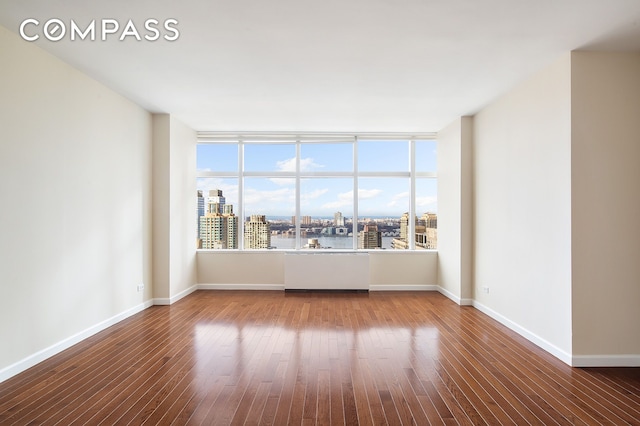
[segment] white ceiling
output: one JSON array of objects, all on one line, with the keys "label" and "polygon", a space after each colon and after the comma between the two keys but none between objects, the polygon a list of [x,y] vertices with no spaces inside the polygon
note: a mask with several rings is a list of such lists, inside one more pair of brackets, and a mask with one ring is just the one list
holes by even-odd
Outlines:
[{"label": "white ceiling", "polygon": [[53,17],[85,27],[93,19],[115,18],[123,25],[131,18],[142,33],[145,19],[177,19],[180,37],[176,42],[119,40],[114,35],[107,41],[70,41],[50,42],[42,37],[35,43],[149,110],[170,113],[196,130],[235,131],[436,132],[459,116],[472,114],[519,82],[572,49],[640,51],[640,0],[219,0],[0,0],[0,24],[17,34],[20,23],[27,18],[36,18],[42,23]]}]

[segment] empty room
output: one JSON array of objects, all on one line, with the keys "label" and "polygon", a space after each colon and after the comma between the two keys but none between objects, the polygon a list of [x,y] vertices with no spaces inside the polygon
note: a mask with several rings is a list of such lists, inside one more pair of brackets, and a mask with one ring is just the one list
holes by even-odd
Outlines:
[{"label": "empty room", "polygon": [[640,425],[640,3],[636,0],[457,0],[233,1],[210,0],[161,1],[0,0],[0,395],[0,425],[429,424]]}]

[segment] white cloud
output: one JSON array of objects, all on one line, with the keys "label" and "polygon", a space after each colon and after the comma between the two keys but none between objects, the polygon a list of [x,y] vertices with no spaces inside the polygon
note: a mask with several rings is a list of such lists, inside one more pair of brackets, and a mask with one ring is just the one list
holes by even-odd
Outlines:
[{"label": "white cloud", "polygon": [[358,191],[359,199],[369,199],[374,198],[381,194],[383,191],[379,189],[359,189]]},{"label": "white cloud", "polygon": [[327,209],[340,209],[346,206],[350,206],[352,204],[350,201],[346,201],[338,200],[340,201],[335,201],[323,204],[321,207]]},{"label": "white cloud", "polygon": [[314,162],[313,158],[301,158],[300,163],[301,171],[306,172],[315,170],[323,168],[325,166]]},{"label": "white cloud", "polygon": [[[276,162],[276,171],[281,172],[295,172],[296,168],[296,161],[295,157],[288,159]],[[313,158],[303,158],[300,163],[301,171],[314,171],[325,166],[318,164],[314,162]],[[274,183],[281,186],[290,186],[295,185],[295,178],[270,178],[269,180]]]},{"label": "white cloud", "polygon": [[278,171],[295,172],[296,168],[296,159],[295,157],[293,158],[280,161],[277,161],[276,165]]},{"label": "white cloud", "polygon": [[301,202],[307,202],[311,200],[314,200],[320,197],[325,194],[330,190],[325,188],[323,189],[318,189],[311,192],[303,193],[301,195]]},{"label": "white cloud", "polygon": [[349,192],[339,193],[337,196],[338,200],[326,203],[321,206],[322,208],[331,209],[339,209],[343,207],[352,205],[353,201],[353,191],[347,191]]},{"label": "white cloud", "polygon": [[245,204],[247,207],[266,206],[282,203],[290,203],[295,195],[294,191],[290,188],[283,188],[269,191],[265,190],[259,190],[248,188],[244,191]]},{"label": "white cloud", "polygon": [[339,193],[337,196],[337,200],[323,204],[321,207],[328,209],[338,209],[342,208],[346,206],[353,206],[353,191],[348,191],[343,193]]},{"label": "white cloud", "polygon": [[432,196],[427,196],[423,197],[416,197],[416,206],[419,207],[425,207],[429,206],[431,207],[435,206],[436,202],[437,202],[437,198]]},{"label": "white cloud", "polygon": [[273,183],[280,186],[294,186],[296,181],[295,178],[269,178],[268,180]]},{"label": "white cloud", "polygon": [[[295,157],[288,159],[276,162],[277,171],[295,172],[296,168],[296,161]],[[324,165],[318,164],[314,162],[313,158],[300,158],[300,165],[301,171],[306,172],[313,171],[324,167]]]},{"label": "white cloud", "polygon": [[353,199],[353,191],[346,191],[348,192],[340,193],[338,195],[338,199],[342,201],[352,201]]},{"label": "white cloud", "polygon": [[408,201],[410,194],[409,192],[402,192],[393,196],[389,203],[386,205],[389,207],[393,207],[401,204],[408,207]]}]

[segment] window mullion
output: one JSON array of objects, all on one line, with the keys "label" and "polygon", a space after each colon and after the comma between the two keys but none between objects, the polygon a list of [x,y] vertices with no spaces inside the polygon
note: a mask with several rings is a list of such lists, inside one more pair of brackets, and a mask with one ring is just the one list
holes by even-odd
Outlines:
[{"label": "window mullion", "polygon": [[299,251],[302,247],[301,238],[301,204],[300,200],[301,196],[301,190],[300,186],[301,180],[300,176],[301,166],[301,145],[300,140],[296,140],[296,159],[295,190],[295,216],[296,236],[295,249]]},{"label": "window mullion", "polygon": [[416,181],[415,171],[416,167],[415,148],[415,140],[411,139],[409,142],[410,182],[409,223],[409,235],[407,236],[409,245],[408,246],[410,250],[415,250],[415,235],[416,230],[415,226],[416,208],[416,199],[415,195]]},{"label": "window mullion", "polygon": [[357,250],[358,246],[357,242],[358,228],[358,148],[358,139],[356,136],[353,146],[353,208],[352,231],[352,241],[353,249]]},{"label": "window mullion", "polygon": [[[408,223],[400,219],[401,234],[408,233],[406,243],[390,246],[412,250],[421,249],[423,239],[434,238],[434,231],[416,236],[418,207],[423,213],[436,204],[428,198],[436,196],[434,186],[428,179],[437,180],[437,172],[432,170],[433,159],[431,151],[426,150],[433,145],[422,143],[426,138],[421,135],[407,136],[402,142],[400,135],[383,135],[367,134],[354,136],[350,142],[347,138],[322,138],[315,135],[288,134],[281,137],[277,135],[253,135],[248,139],[239,134],[218,136],[205,134],[198,144],[222,146],[202,149],[202,159],[213,159],[197,165],[196,177],[205,197],[208,186],[221,185],[220,189],[232,191],[231,180],[237,180],[237,222],[238,241],[236,247],[241,250],[246,250],[249,244],[245,244],[244,233],[249,229],[245,219],[247,214],[255,211],[274,214],[281,206],[270,207],[265,203],[258,202],[254,208],[253,183],[267,185],[256,189],[270,192],[277,180],[287,183],[287,210],[291,212],[291,183],[294,183],[294,226],[281,223],[277,229],[295,231],[295,241],[289,240],[283,248],[291,247],[295,250],[301,250],[306,242],[302,235],[303,226],[302,221],[302,180],[305,180],[305,214],[326,216],[332,203],[338,211],[347,206],[344,195],[352,187],[352,229],[351,244],[347,238],[339,245],[323,243],[326,247],[359,249],[358,233],[359,229],[360,207],[379,225],[378,231],[395,230],[395,218],[390,225],[376,218],[377,211],[392,215],[397,211],[409,213]],[[262,165],[260,156],[255,157],[254,152],[264,152],[266,159],[272,152],[286,152],[288,165],[282,160],[270,170]],[[232,171],[233,163],[228,162],[235,153],[230,144],[237,144],[237,171]],[[289,145],[287,149],[280,147],[269,150],[254,146],[265,143],[272,145]],[[334,150],[332,146],[327,146],[327,150],[321,149],[313,144],[343,144]],[[335,232],[316,229],[320,236],[333,235]],[[294,170],[290,169],[291,153],[295,150]],[[397,145],[383,146],[385,140],[401,142]],[[245,199],[245,183],[249,188],[250,199]],[[245,171],[245,157],[250,163],[250,171]],[[352,171],[348,170],[348,159],[352,155]],[[225,157],[228,161],[222,165],[217,164]],[[406,183],[410,186],[407,200]],[[434,228],[431,219],[424,219]],[[428,200],[426,204],[422,204],[422,197]],[[280,194],[285,190],[275,187]],[[408,162],[408,171],[402,170]],[[280,161],[283,156],[273,155]],[[428,165],[421,165],[423,161],[429,161]],[[337,201],[330,203],[332,195]],[[257,163],[253,161],[248,157],[257,158]],[[320,228],[334,225],[323,224]],[[361,185],[369,191],[360,190]],[[352,178],[352,185],[346,180]],[[381,144],[378,150],[376,143]]]},{"label": "window mullion", "polygon": [[238,173],[237,177],[238,181],[238,216],[238,246],[239,250],[244,250],[244,202],[244,197],[243,193],[244,185],[244,144],[241,139],[238,143]]}]

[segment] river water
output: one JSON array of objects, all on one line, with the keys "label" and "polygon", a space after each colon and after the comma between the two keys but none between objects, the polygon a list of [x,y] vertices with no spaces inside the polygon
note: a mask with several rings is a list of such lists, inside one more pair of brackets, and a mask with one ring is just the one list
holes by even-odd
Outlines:
[{"label": "river water", "polygon": [[[343,249],[353,249],[353,237],[349,236],[319,236],[317,239],[322,248]],[[271,239],[271,246],[278,249],[295,249],[295,238],[272,236]],[[382,237],[382,248],[391,249],[391,243],[394,237]],[[307,243],[307,239],[303,238],[301,243],[303,246]]]}]

